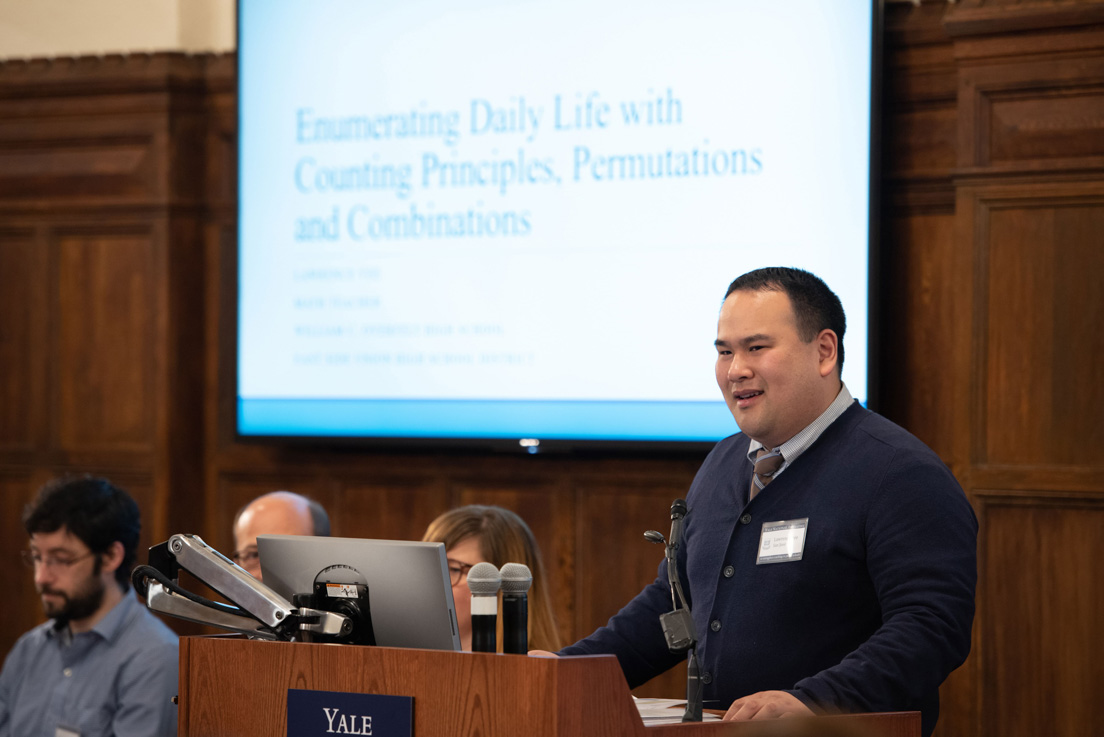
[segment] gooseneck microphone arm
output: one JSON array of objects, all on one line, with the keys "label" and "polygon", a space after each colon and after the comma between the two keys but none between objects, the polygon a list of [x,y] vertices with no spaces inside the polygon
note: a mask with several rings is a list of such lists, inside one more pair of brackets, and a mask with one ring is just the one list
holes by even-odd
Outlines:
[{"label": "gooseneck microphone arm", "polygon": [[683,592],[677,566],[677,553],[681,544],[683,520],[687,512],[685,500],[677,498],[673,503],[671,509],[671,531],[666,550],[668,576],[671,587],[673,610],[677,610],[681,607],[689,611],[689,604]]},{"label": "gooseneck microphone arm", "polygon": [[700,673],[696,652],[697,637],[689,603],[682,589],[677,566],[677,555],[682,539],[683,521],[688,512],[685,500],[677,498],[671,506],[671,531],[669,539],[665,541],[660,533],[653,531],[645,532],[645,537],[654,543],[666,542],[667,570],[672,599],[672,611],[660,616],[661,625],[670,650],[675,653],[688,652],[687,706],[682,722],[700,722],[702,718],[702,699]]}]

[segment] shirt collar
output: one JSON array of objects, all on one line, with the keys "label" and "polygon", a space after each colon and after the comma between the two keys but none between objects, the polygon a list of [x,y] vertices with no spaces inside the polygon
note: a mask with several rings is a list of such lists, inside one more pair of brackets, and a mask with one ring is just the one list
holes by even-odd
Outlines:
[{"label": "shirt collar", "polygon": [[111,642],[122,631],[140,605],[133,590],[129,587],[118,603],[90,630],[96,633],[106,640]]},{"label": "shirt collar", "polygon": [[[784,459],[784,463],[776,473],[776,475],[786,468],[816,441],[820,436],[850,405],[854,400],[845,385],[841,384],[841,388],[836,397],[821,415],[792,438],[777,448]],[[747,454],[748,460],[754,463],[754,457],[757,451],[764,446],[759,441],[751,440]]]}]

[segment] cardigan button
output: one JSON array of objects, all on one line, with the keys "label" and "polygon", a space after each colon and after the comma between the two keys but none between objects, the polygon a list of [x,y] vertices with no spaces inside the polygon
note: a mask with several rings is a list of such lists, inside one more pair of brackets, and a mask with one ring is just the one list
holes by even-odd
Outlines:
[{"label": "cardigan button", "polygon": [[723,574],[725,578],[731,578],[734,574],[734,567],[731,565],[726,565],[723,570]]},{"label": "cardigan button", "polygon": [[711,673],[707,672],[703,672],[700,678],[702,683],[707,685],[711,683],[713,679]]},{"label": "cardigan button", "polygon": [[713,620],[710,624],[711,631],[718,632],[721,628],[721,624],[719,620]]},{"label": "cardigan button", "polygon": [[751,515],[746,513],[747,514],[742,515],[740,519],[741,524],[746,525],[750,523],[752,519]]}]

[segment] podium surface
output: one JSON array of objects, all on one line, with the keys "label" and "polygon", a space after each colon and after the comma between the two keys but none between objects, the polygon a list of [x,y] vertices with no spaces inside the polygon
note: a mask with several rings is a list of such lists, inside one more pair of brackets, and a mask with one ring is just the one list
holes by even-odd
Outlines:
[{"label": "podium surface", "polygon": [[[188,637],[180,639],[179,737],[282,737],[287,734],[287,693],[289,689],[375,694],[413,697],[413,736],[418,737],[671,737],[752,737],[764,723],[711,723],[644,727],[614,656],[589,656],[558,659],[496,654],[259,641],[224,637]],[[920,737],[919,712],[821,718],[835,735],[852,734],[874,737]]]}]

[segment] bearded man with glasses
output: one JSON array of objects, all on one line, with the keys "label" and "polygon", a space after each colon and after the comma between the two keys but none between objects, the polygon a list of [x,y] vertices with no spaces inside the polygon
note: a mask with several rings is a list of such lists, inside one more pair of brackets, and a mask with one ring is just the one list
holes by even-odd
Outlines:
[{"label": "bearded man with glasses", "polygon": [[172,700],[177,695],[178,655],[176,635],[141,604],[130,590],[129,574],[134,565],[140,529],[140,514],[136,503],[127,493],[101,478],[76,478],[47,483],[24,513],[24,525],[30,539],[23,561],[33,570],[35,583],[48,621],[22,636],[7,657],[0,675],[0,737],[123,737],[131,735],[170,736],[177,734],[177,715]]}]

